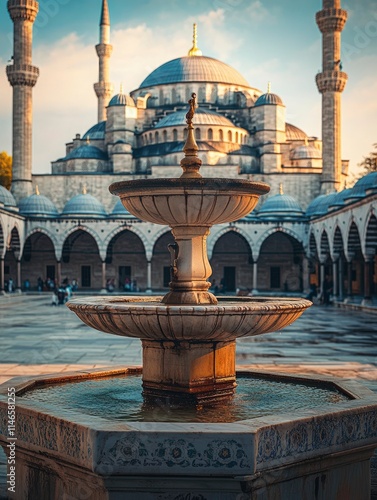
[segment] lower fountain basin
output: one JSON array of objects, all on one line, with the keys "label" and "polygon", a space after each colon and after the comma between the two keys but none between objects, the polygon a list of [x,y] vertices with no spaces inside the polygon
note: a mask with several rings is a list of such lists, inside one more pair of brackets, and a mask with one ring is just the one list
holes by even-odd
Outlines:
[{"label": "lower fountain basin", "polygon": [[335,404],[311,399],[305,409],[282,404],[282,409],[254,418],[242,418],[232,423],[199,423],[136,421],[109,418],[104,410],[100,416],[86,414],[80,409],[72,409],[44,398],[37,400],[28,399],[28,391],[51,384],[51,389],[80,380],[100,381],[104,377],[112,377],[115,385],[121,376],[141,373],[136,369],[113,369],[109,371],[97,371],[13,380],[0,387],[0,442],[8,456],[11,452],[8,431],[8,387],[14,387],[16,394],[16,409],[15,440],[17,498],[89,498],[93,500],[116,500],[123,497],[138,500],[254,500],[264,498],[278,498],[282,500],[328,498],[370,500],[370,458],[377,443],[377,396],[357,383],[310,377],[293,377],[276,374],[250,373],[269,383],[316,386],[326,391],[330,388],[346,396]]},{"label": "lower fountain basin", "polygon": [[103,332],[146,340],[161,340],[182,341],[186,340],[203,341],[229,341],[240,337],[253,336],[279,330],[293,323],[312,303],[308,300],[297,298],[266,298],[238,297],[221,298],[217,305],[166,305],[161,303],[162,297],[101,297],[76,298],[68,302],[67,306],[87,325]]}]

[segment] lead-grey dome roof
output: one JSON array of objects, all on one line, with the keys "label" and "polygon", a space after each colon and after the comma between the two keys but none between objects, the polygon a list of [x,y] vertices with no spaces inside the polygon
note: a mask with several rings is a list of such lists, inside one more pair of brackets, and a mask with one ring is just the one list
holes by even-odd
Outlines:
[{"label": "lead-grey dome roof", "polygon": [[261,95],[257,100],[254,105],[254,106],[271,105],[283,105],[283,102],[281,98],[276,94],[269,92],[266,93]]},{"label": "lead-grey dome roof", "polygon": [[335,202],[339,194],[338,192],[334,192],[326,195],[320,195],[315,198],[309,205],[306,211],[306,215],[310,217],[318,217],[327,214],[331,205]]},{"label": "lead-grey dome roof", "polygon": [[106,153],[100,149],[90,144],[84,144],[73,150],[64,157],[63,160],[78,159],[92,159],[103,160],[107,161],[108,157]]},{"label": "lead-grey dome roof", "polygon": [[272,217],[276,218],[287,217],[301,217],[305,214],[295,198],[289,195],[285,194],[278,194],[269,197],[262,206],[257,215],[259,219],[260,218]]},{"label": "lead-grey dome roof", "polygon": [[16,207],[17,205],[15,200],[11,192],[6,189],[6,188],[0,185],[0,203],[4,203],[4,207]]},{"label": "lead-grey dome roof", "polygon": [[112,217],[129,218],[135,218],[123,205],[121,199],[119,199],[116,203],[111,214]]},{"label": "lead-grey dome roof", "polygon": [[154,86],[186,82],[201,82],[222,83],[240,86],[250,88],[248,83],[238,71],[224,63],[216,59],[204,56],[187,56],[172,60],[163,64],[153,71],[141,84],[139,88],[145,88]]},{"label": "lead-grey dome roof", "polygon": [[109,107],[118,106],[128,106],[135,107],[135,103],[131,96],[128,95],[123,93],[120,93],[113,96],[108,105]]},{"label": "lead-grey dome roof", "polygon": [[23,215],[27,216],[42,217],[49,217],[53,218],[59,215],[57,210],[54,204],[50,199],[43,195],[38,194],[34,194],[30,196],[22,199],[21,199],[19,203],[19,212]]},{"label": "lead-grey dome roof", "polygon": [[65,216],[76,217],[76,216],[97,217],[103,217],[107,215],[105,210],[102,204],[93,196],[89,194],[85,193],[79,194],[70,199],[66,204],[61,215]]},{"label": "lead-grey dome roof", "polygon": [[307,138],[307,134],[302,130],[294,125],[289,123],[286,123],[286,140],[289,141],[296,141],[300,140],[301,141],[306,139]]},{"label": "lead-grey dome roof", "polygon": [[[235,126],[229,119],[222,115],[218,113],[208,109],[199,107],[195,111],[194,122],[194,126],[201,125],[208,125],[228,127],[233,127]],[[169,114],[160,120],[155,126],[155,128],[160,128],[174,126],[179,126],[183,125],[187,127],[186,120],[187,109]]]},{"label": "lead-grey dome roof", "polygon": [[322,157],[321,152],[319,149],[312,145],[300,145],[295,148],[290,152],[290,156],[291,160],[312,159],[321,159]]},{"label": "lead-grey dome roof", "polygon": [[84,134],[83,138],[84,140],[88,139],[93,140],[102,140],[105,138],[106,126],[106,121],[103,121],[98,123],[93,126]]},{"label": "lead-grey dome roof", "polygon": [[373,190],[373,191],[377,190],[377,172],[370,172],[370,173],[360,178],[355,184],[345,199],[359,199],[365,197],[367,190]]}]

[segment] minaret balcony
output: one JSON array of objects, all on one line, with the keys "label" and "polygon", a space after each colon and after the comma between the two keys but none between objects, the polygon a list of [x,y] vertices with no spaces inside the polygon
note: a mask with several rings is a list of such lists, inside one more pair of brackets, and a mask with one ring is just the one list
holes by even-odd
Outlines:
[{"label": "minaret balcony", "polygon": [[113,46],[109,44],[100,44],[96,45],[96,50],[98,57],[105,57],[109,58],[111,55],[113,50]]},{"label": "minaret balcony", "polygon": [[320,93],[329,92],[343,92],[346,85],[348,79],[348,75],[344,72],[340,71],[324,71],[316,75],[316,82],[318,89]]},{"label": "minaret balcony", "polygon": [[112,83],[108,82],[99,82],[94,84],[94,89],[96,93],[97,97],[108,97],[112,95],[113,91],[113,87]]},{"label": "minaret balcony", "polygon": [[316,21],[319,28],[322,33],[338,32],[342,31],[347,20],[347,11],[342,9],[324,9],[316,13]]},{"label": "minaret balcony", "polygon": [[8,10],[11,17],[12,21],[21,20],[34,22],[35,19],[39,10],[38,1],[34,0],[8,0],[7,5]]},{"label": "minaret balcony", "polygon": [[39,74],[39,69],[38,67],[26,64],[14,64],[6,66],[6,70],[7,76],[9,81],[12,86],[20,85],[32,87],[36,84]]}]

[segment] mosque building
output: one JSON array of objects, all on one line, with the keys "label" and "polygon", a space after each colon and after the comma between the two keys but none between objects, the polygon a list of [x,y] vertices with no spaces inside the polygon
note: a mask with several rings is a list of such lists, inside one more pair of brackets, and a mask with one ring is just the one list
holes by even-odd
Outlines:
[{"label": "mosque building", "polygon": [[241,291],[306,293],[311,284],[323,284],[326,273],[332,278],[335,295],[343,299],[357,293],[368,299],[377,291],[377,271],[376,266],[377,230],[376,207],[377,185],[373,173],[363,178],[351,189],[344,189],[348,172],[348,162],[341,159],[341,94],[348,80],[340,64],[340,38],[348,13],[340,8],[340,0],[323,0],[323,9],[317,13],[316,20],[323,38],[323,69],[315,78],[322,97],[322,139],[308,135],[295,125],[286,122],[286,109],[283,99],[268,88],[266,93],[251,86],[240,73],[226,63],[204,55],[198,47],[196,24],[191,48],[185,56],[164,63],[147,76],[138,88],[127,94],[121,89],[115,96],[109,74],[112,49],[110,42],[110,14],[107,0],[103,0],[100,21],[100,39],[96,49],[99,61],[99,78],[94,87],[98,102],[98,120],[82,135],[78,134],[67,144],[61,157],[52,161],[51,174],[32,174],[31,155],[32,117],[32,89],[37,82],[39,71],[32,63],[32,29],[39,8],[37,0],[8,0],[8,10],[14,24],[14,52],[12,64],[7,66],[8,79],[13,88],[13,170],[12,193],[0,186],[0,290],[11,278],[19,289],[27,279],[35,288],[38,277],[61,281],[65,278],[78,280],[81,290],[105,290],[107,281],[113,280],[117,289],[153,292],[166,289],[170,280],[170,256],[166,247],[173,240],[169,228],[142,222],[127,212],[119,201],[109,193],[108,186],[117,180],[164,177],[178,177],[181,173],[180,162],[187,132],[185,117],[189,98],[194,91],[198,102],[194,122],[203,177],[225,177],[266,181],[272,190],[249,216],[234,223],[214,227],[208,239],[208,250],[213,271],[212,278],[229,292]]}]

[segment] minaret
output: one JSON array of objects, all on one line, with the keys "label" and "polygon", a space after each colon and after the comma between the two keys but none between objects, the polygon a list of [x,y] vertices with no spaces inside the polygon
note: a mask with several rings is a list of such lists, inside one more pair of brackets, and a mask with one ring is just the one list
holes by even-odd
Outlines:
[{"label": "minaret", "polygon": [[14,35],[13,64],[8,65],[6,69],[8,79],[13,89],[13,157],[12,192],[17,202],[21,199],[32,194],[32,90],[36,83],[39,75],[39,69],[32,65],[32,47],[33,25],[39,9],[38,1],[32,0],[8,0],[7,7],[11,18],[14,24]]},{"label": "minaret", "polygon": [[113,87],[109,80],[110,72],[110,58],[113,48],[110,42],[110,20],[108,4],[107,0],[102,0],[102,9],[100,23],[100,43],[96,47],[97,54],[99,58],[99,82],[94,85],[95,92],[98,98],[98,122],[106,120],[106,108],[113,93]]},{"label": "minaret", "polygon": [[323,9],[316,14],[316,22],[322,34],[322,72],[316,75],[317,88],[322,95],[322,132],[323,154],[323,166],[321,188],[323,194],[338,190],[341,186],[341,171],[342,167],[341,154],[341,93],[344,89],[348,78],[346,73],[342,72],[342,66],[340,57],[341,51],[341,34],[347,19],[347,12],[340,7],[340,0],[323,0]]}]

